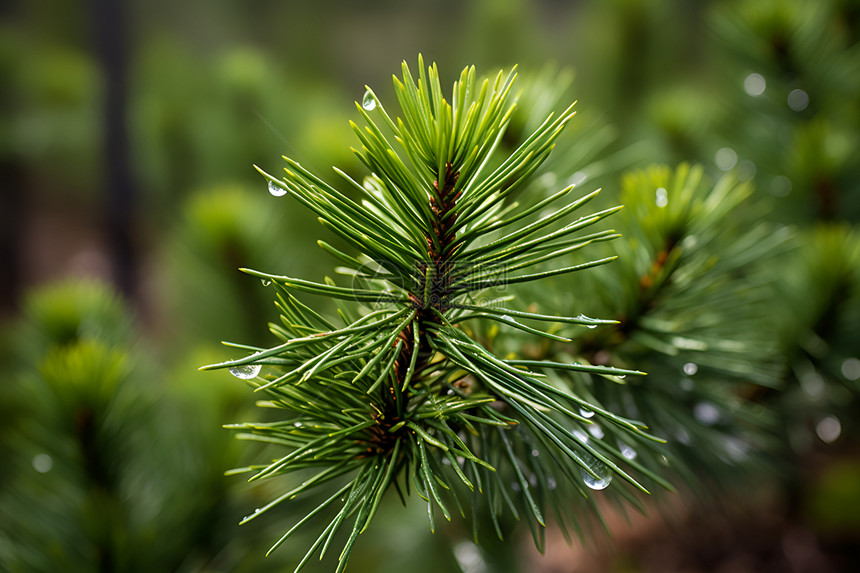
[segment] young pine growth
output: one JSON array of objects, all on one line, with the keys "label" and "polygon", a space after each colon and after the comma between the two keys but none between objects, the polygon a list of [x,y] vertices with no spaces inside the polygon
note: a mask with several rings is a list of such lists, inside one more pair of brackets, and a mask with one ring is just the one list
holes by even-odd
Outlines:
[{"label": "young pine growth", "polygon": [[[355,152],[370,173],[361,183],[334,169],[354,190],[348,195],[289,158],[282,179],[261,171],[274,195],[299,202],[316,215],[322,225],[352,248],[348,253],[320,240],[318,245],[341,263],[347,284],[311,281],[243,269],[274,287],[282,322],[270,328],[281,343],[268,349],[234,345],[252,352],[245,357],[204,368],[228,368],[268,399],[260,404],[283,411],[283,421],[235,424],[241,438],[270,443],[281,453],[272,463],[235,470],[252,473],[251,481],[302,471],[302,482],[245,519],[250,520],[297,496],[324,489],[324,502],[285,531],[272,550],[318,515],[324,526],[297,569],[318,551],[322,559],[339,530],[347,532],[336,571],[343,571],[358,535],[367,529],[386,492],[392,490],[405,501],[413,489],[426,503],[431,529],[438,512],[449,521],[454,510],[474,520],[488,514],[501,537],[500,515],[507,512],[528,522],[538,546],[542,546],[546,507],[553,508],[562,527],[573,498],[590,499],[591,491],[606,488],[615,476],[644,491],[628,471],[632,468],[660,481],[611,444],[583,431],[597,421],[634,441],[652,440],[642,424],[615,415],[546,374],[556,369],[591,374],[610,384],[637,371],[578,363],[538,361],[494,354],[490,340],[476,336],[478,322],[500,323],[500,337],[519,331],[561,344],[571,341],[552,332],[554,322],[593,326],[615,322],[585,317],[554,316],[513,308],[511,297],[495,297],[509,285],[578,271],[610,262],[614,256],[570,265],[568,255],[592,243],[617,238],[616,232],[591,228],[620,207],[578,214],[597,192],[571,199],[572,185],[547,196],[512,203],[510,196],[524,190],[573,116],[572,105],[558,116],[552,114],[506,158],[496,154],[514,108],[514,71],[479,82],[473,67],[465,69],[454,84],[450,101],[443,97],[436,65],[425,68],[420,57],[417,82],[404,62],[402,79],[393,79],[400,112],[392,116],[370,88],[358,108],[362,124],[351,124],[361,144]],[[338,304],[337,317],[323,316],[298,298],[305,293],[329,297]],[[614,485],[627,499],[631,492]]]}]

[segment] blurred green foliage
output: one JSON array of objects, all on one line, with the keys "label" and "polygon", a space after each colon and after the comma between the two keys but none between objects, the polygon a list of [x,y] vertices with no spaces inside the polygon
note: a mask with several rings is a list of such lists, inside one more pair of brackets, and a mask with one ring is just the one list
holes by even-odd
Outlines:
[{"label": "blurred green foliage", "polygon": [[[347,147],[354,144],[347,122],[367,83],[387,99],[390,73],[420,51],[450,74],[473,62],[481,70],[521,64],[522,106],[541,115],[561,100],[579,98],[579,116],[530,192],[552,192],[571,172],[580,186],[606,188],[600,200],[629,205],[613,224],[627,237],[610,245],[622,259],[575,282],[557,282],[546,291],[518,293],[525,304],[553,297],[576,314],[639,316],[634,334],[600,329],[578,335],[576,352],[594,357],[605,347],[620,361],[649,372],[650,393],[611,388],[599,399],[635,412],[639,400],[652,400],[668,414],[655,425],[671,442],[666,451],[717,481],[764,470],[745,456],[756,446],[780,468],[766,479],[806,494],[796,517],[837,546],[857,542],[860,528],[847,510],[857,498],[856,464],[860,354],[860,11],[852,0],[663,0],[454,2],[422,3],[325,1],[306,5],[265,1],[250,7],[231,0],[175,2],[127,2],[130,50],[127,114],[134,173],[139,189],[135,230],[143,256],[140,301],[122,301],[102,281],[65,281],[36,287],[35,280],[66,278],[72,266],[48,267],[51,248],[81,242],[81,236],[54,236],[22,246],[27,293],[0,332],[0,569],[12,571],[276,571],[295,564],[298,550],[283,548],[266,560],[262,555],[283,528],[276,518],[238,528],[243,512],[282,489],[267,485],[252,489],[221,473],[251,457],[220,425],[244,418],[254,397],[227,375],[197,373],[197,366],[220,360],[219,338],[263,343],[276,312],[260,282],[235,271],[240,265],[316,279],[332,265],[313,244],[318,228],[287,201],[272,200],[251,164],[276,172],[283,152],[321,173],[334,163],[359,179],[364,173]],[[25,201],[19,216],[30,234],[43,212],[63,212],[69,222],[97,220],[102,213],[104,72],[93,52],[91,5],[48,0],[9,3],[0,26],[0,184]],[[352,558],[354,571],[520,571],[526,567],[511,544],[482,546],[483,557],[454,530],[430,537],[419,511],[390,506]],[[696,417],[696,405],[707,392],[734,393],[743,407],[719,412],[719,433]],[[669,239],[687,247],[654,268]],[[652,282],[673,265],[683,270],[660,290]],[[524,113],[511,121],[514,136],[534,128]],[[769,431],[749,443],[751,419]],[[710,349],[684,347],[684,339],[709,340]],[[809,479],[804,466],[822,463],[824,468]],[[829,467],[829,456],[850,458]]]}]

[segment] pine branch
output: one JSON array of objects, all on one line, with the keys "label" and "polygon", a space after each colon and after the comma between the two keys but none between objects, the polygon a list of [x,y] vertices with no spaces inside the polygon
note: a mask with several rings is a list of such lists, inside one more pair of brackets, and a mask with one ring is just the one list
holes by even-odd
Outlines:
[{"label": "pine branch", "polygon": [[[404,62],[402,79],[393,79],[402,116],[393,118],[370,89],[358,109],[365,125],[352,124],[361,145],[354,152],[371,173],[361,185],[338,171],[359,196],[358,202],[289,158],[282,180],[260,170],[266,180],[319,216],[320,223],[357,251],[353,256],[320,241],[320,247],[338,258],[352,283],[341,287],[329,278],[319,282],[245,270],[274,287],[283,323],[270,329],[283,343],[271,348],[240,347],[252,352],[245,357],[203,368],[228,368],[290,417],[282,422],[235,424],[241,438],[274,444],[287,452],[270,464],[245,468],[255,480],[306,470],[311,477],[243,520],[249,521],[292,498],[327,484],[339,490],[277,540],[273,550],[318,513],[334,514],[297,569],[315,552],[323,556],[342,527],[350,530],[336,569],[342,571],[358,535],[368,527],[387,489],[394,488],[404,499],[412,487],[426,503],[431,529],[438,511],[450,521],[452,501],[464,516],[464,496],[471,498],[472,513],[488,510],[498,533],[502,506],[528,522],[540,547],[547,505],[559,507],[573,489],[587,499],[589,491],[606,488],[615,474],[636,490],[647,491],[633,473],[668,486],[648,469],[636,466],[616,445],[588,439],[582,429],[599,419],[628,439],[657,443],[641,423],[615,415],[544,372],[574,370],[615,379],[642,372],[584,363],[537,361],[498,356],[470,335],[464,321],[497,321],[533,335],[570,341],[529,323],[605,324],[613,321],[510,310],[488,296],[511,285],[584,270],[610,262],[611,256],[566,266],[545,266],[593,243],[616,239],[614,231],[581,232],[618,210],[614,207],[571,219],[597,192],[572,201],[565,200],[573,186],[523,207],[509,201],[541,167],[573,113],[571,107],[558,115],[550,113],[506,159],[495,155],[512,115],[514,71],[478,83],[474,68],[465,69],[453,87],[451,104],[443,96],[435,64],[425,69],[421,57],[417,82]],[[324,318],[295,297],[302,292],[339,300],[339,321]],[[559,519],[579,519],[570,512],[560,512]],[[619,486],[612,488],[632,500],[631,494]]]},{"label": "pine branch", "polygon": [[[651,375],[646,381],[632,379],[624,386],[598,384],[587,375],[571,381],[577,391],[619,414],[645,419],[655,434],[668,438],[669,444],[657,451],[629,442],[630,454],[652,471],[665,474],[663,460],[669,458],[673,475],[703,497],[713,494],[715,484],[735,482],[740,472],[760,469],[756,465],[775,439],[774,413],[764,409],[760,401],[769,390],[780,388],[785,365],[779,348],[780,328],[775,320],[776,282],[784,279],[783,265],[776,261],[792,247],[792,231],[764,221],[761,204],[751,201],[752,186],[728,174],[715,181],[707,181],[701,167],[682,164],[675,168],[656,166],[627,173],[622,180],[624,208],[617,225],[625,238],[612,244],[620,259],[617,264],[574,277],[564,288],[592,295],[579,298],[579,309],[616,317],[619,322],[590,331],[569,344],[551,346],[535,357],[547,360],[570,358],[601,364],[643,364]],[[574,326],[566,326],[555,334],[572,337]]]}]

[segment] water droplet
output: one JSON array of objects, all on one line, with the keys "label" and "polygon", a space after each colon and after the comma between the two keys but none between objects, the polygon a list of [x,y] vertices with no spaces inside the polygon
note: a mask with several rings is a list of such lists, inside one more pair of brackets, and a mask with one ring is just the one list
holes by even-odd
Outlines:
[{"label": "water droplet", "polygon": [[593,324],[589,324],[584,326],[589,329],[594,329],[598,326]]},{"label": "water droplet", "polygon": [[824,380],[816,371],[811,371],[800,375],[799,380],[800,384],[804,392],[812,398],[816,398],[821,396],[824,394],[826,387]]},{"label": "water droplet", "polygon": [[729,436],[723,440],[723,445],[726,454],[730,461],[737,463],[743,461],[748,458],[748,452],[750,448],[749,444],[743,440],[738,438]]},{"label": "water droplet", "polygon": [[460,569],[464,573],[486,573],[488,566],[479,547],[470,541],[461,541],[454,546],[454,555]]},{"label": "water droplet", "polygon": [[694,416],[699,422],[705,425],[712,425],[718,422],[721,416],[719,410],[712,404],[708,402],[700,402],[694,406]]},{"label": "water droplet", "polygon": [[580,407],[579,412],[582,417],[587,418],[591,418],[594,416],[594,412],[583,407]]},{"label": "water droplet", "polygon": [[727,171],[733,168],[737,164],[738,158],[737,154],[732,148],[725,147],[718,150],[715,155],[715,164],[720,170]]},{"label": "water droplet", "polygon": [[766,80],[763,75],[756,73],[750,73],[745,79],[743,84],[745,92],[752,97],[757,97],[763,94],[766,89]]},{"label": "water droplet", "polygon": [[612,480],[612,476],[607,465],[589,454],[582,454],[583,459],[589,467],[598,477],[596,477],[581,467],[581,475],[586,486],[594,490],[602,490],[609,486]]},{"label": "water droplet", "polygon": [[675,434],[676,440],[680,443],[684,445],[689,445],[691,441],[690,433],[684,428],[679,428]]},{"label": "water droplet", "polygon": [[284,196],[288,190],[272,181],[268,181],[268,190],[271,195],[277,197]]},{"label": "water droplet", "polygon": [[447,458],[443,458],[441,463],[446,466],[451,466],[451,461],[446,457]]},{"label": "water droplet", "polygon": [[261,284],[265,287],[267,287],[271,285],[271,280],[265,279],[261,279]]},{"label": "water droplet", "polygon": [[547,486],[549,490],[555,490],[557,487],[557,483],[555,479],[551,477],[550,477],[548,478],[547,479]]},{"label": "water droplet", "polygon": [[619,441],[618,443],[620,451],[623,457],[629,460],[634,460],[638,454],[634,448],[627,444]]},{"label": "water droplet", "polygon": [[852,358],[845,359],[841,366],[841,371],[846,380],[853,381],[860,379],[860,359]]},{"label": "water droplet", "polygon": [[296,422],[292,425],[294,425],[294,427],[299,428],[303,427],[303,424],[300,422]]},{"label": "water droplet", "polygon": [[656,199],[655,199],[657,207],[662,208],[666,207],[668,203],[668,194],[665,188],[660,187],[656,191]]},{"label": "water droplet", "polygon": [[520,492],[522,488],[518,482],[512,482],[511,485],[511,489],[516,492]]},{"label": "water droplet", "polygon": [[531,454],[533,457],[537,457],[541,454],[540,453],[537,449],[533,449],[531,452]]},{"label": "water droplet", "polygon": [[591,424],[588,428],[590,434],[597,439],[602,439],[605,435],[603,430],[601,426],[597,424]]},{"label": "water droplet", "polygon": [[695,375],[698,371],[698,367],[697,364],[691,362],[683,365],[683,371],[686,375],[691,376]]},{"label": "water droplet", "polygon": [[53,466],[53,460],[51,456],[47,454],[43,453],[35,456],[32,460],[32,465],[35,470],[40,473],[44,474],[51,470]]},{"label": "water droplet", "polygon": [[370,90],[367,90],[364,95],[362,101],[362,107],[367,111],[371,111],[375,109],[377,105],[377,101]]},{"label": "water droplet", "polygon": [[261,369],[261,365],[249,364],[244,365],[229,367],[229,372],[234,376],[241,379],[251,379],[256,377],[259,373]]},{"label": "water droplet", "polygon": [[821,440],[826,443],[832,443],[841,436],[842,428],[840,420],[834,416],[826,416],[819,421],[816,425],[816,433]]},{"label": "water droplet", "polygon": [[578,440],[583,443],[588,443],[589,439],[589,437],[586,433],[579,429],[574,429],[572,432],[573,436]]},{"label": "water droplet", "polygon": [[795,89],[790,92],[787,98],[787,104],[793,111],[798,112],[805,110],[809,104],[809,97],[807,93],[800,89]]}]

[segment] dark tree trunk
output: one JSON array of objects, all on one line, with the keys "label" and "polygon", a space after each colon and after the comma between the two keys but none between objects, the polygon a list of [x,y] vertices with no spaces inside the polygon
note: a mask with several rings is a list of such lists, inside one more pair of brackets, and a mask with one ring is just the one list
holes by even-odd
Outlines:
[{"label": "dark tree trunk", "polygon": [[128,28],[126,18],[126,3],[121,0],[93,0],[94,33],[104,81],[103,122],[103,140],[105,207],[104,211],[106,236],[116,284],[120,291],[130,298],[135,294],[137,254],[134,237],[136,194],[132,171],[127,123],[127,92]]}]

